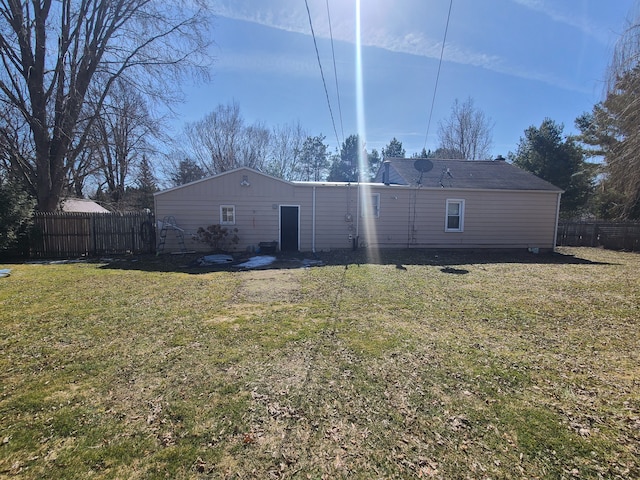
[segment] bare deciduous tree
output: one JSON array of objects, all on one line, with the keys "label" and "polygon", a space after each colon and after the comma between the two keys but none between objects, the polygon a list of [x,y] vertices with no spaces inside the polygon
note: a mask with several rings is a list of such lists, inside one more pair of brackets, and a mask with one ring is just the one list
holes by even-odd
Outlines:
[{"label": "bare deciduous tree", "polygon": [[640,147],[640,131],[638,127],[640,120],[640,4],[636,4],[629,16],[623,33],[617,42],[607,74],[605,100],[594,107],[590,128],[582,128],[584,141],[585,133],[591,130],[591,139],[586,142],[598,145],[605,159],[605,170],[606,176],[602,183],[603,188],[607,188],[616,205],[607,208],[616,217],[623,219],[640,219],[640,158],[638,154]]},{"label": "bare deciduous tree", "polygon": [[91,143],[95,158],[98,171],[96,179],[100,186],[106,186],[105,192],[115,207],[121,207],[120,203],[124,200],[125,189],[132,181],[131,175],[139,164],[144,155],[152,152],[151,140],[159,135],[157,122],[150,115],[144,98],[128,84],[120,79],[113,84],[109,94],[102,103],[101,113],[96,119],[93,126],[91,137]]},{"label": "bare deciduous tree", "polygon": [[459,154],[461,159],[470,160],[480,160],[489,158],[492,141],[492,130],[493,126],[482,111],[475,109],[473,100],[469,98],[462,104],[456,99],[452,108],[450,118],[440,122],[438,134],[440,142],[439,149]]},{"label": "bare deciduous tree", "polygon": [[192,156],[208,175],[212,175],[233,169],[236,164],[236,150],[242,124],[238,104],[221,105],[214,111],[210,113],[200,120],[186,125],[185,134]]},{"label": "bare deciduous tree", "polygon": [[243,166],[257,169],[261,169],[267,155],[267,149],[269,142],[269,131],[261,124],[246,126],[240,112],[239,105],[234,102],[228,105],[220,105],[213,111],[200,120],[186,125],[185,132],[189,151],[186,156],[194,158],[201,167],[207,174],[212,175]]},{"label": "bare deciduous tree", "polygon": [[75,196],[79,198],[83,198],[88,179],[94,176],[98,171],[99,167],[97,163],[97,156],[94,150],[94,146],[90,143],[86,143],[84,149],[76,156],[75,160],[69,167],[69,184],[67,193]]},{"label": "bare deciduous tree", "polygon": [[242,141],[240,142],[238,156],[238,166],[244,166],[260,170],[264,168],[268,154],[268,150],[270,142],[270,132],[261,122],[245,127],[242,133]]},{"label": "bare deciduous tree", "polygon": [[[8,126],[6,116],[0,116],[0,133],[11,150],[9,156],[13,168],[21,175],[23,183],[32,188],[40,210],[54,210],[67,183],[71,166],[82,150],[93,123],[116,78],[126,76],[142,91],[170,100],[178,80],[186,71],[205,73],[208,21],[206,2],[197,0],[169,2],[161,0],[51,0],[29,1],[12,0],[0,2],[0,99],[13,117],[19,117],[26,126],[18,141],[10,135],[16,130]],[[102,93],[90,113],[83,107],[90,88]],[[31,149],[20,148],[26,140]]]},{"label": "bare deciduous tree", "polygon": [[300,180],[302,176],[300,165],[303,143],[309,134],[298,123],[279,126],[272,129],[271,137],[269,161],[265,169],[268,174],[287,180]]},{"label": "bare deciduous tree", "polygon": [[607,69],[605,87],[605,95],[617,89],[617,85],[619,80],[624,74],[633,70],[640,64],[640,3],[636,3],[630,12],[625,22],[624,29],[615,46],[611,61]]}]

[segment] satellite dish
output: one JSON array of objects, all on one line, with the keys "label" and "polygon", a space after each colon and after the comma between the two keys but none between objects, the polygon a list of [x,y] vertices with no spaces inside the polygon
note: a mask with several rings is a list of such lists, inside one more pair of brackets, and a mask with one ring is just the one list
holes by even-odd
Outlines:
[{"label": "satellite dish", "polygon": [[427,159],[417,159],[414,163],[414,168],[418,171],[422,173],[430,172],[433,168],[433,164],[431,160]]}]

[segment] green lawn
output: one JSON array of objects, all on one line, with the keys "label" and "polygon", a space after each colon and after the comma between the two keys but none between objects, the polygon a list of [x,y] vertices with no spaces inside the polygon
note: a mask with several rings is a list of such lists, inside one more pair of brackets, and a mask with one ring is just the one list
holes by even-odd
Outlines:
[{"label": "green lawn", "polygon": [[564,248],[557,255],[475,255],[438,252],[388,253],[375,265],[348,255],[330,257],[326,266],[303,269],[274,269],[244,272],[187,270],[176,266],[180,259],[142,260],[138,262],[0,265],[12,269],[10,277],[0,279],[0,478],[115,478],[119,479],[186,478],[568,478],[640,478],[640,254]]}]

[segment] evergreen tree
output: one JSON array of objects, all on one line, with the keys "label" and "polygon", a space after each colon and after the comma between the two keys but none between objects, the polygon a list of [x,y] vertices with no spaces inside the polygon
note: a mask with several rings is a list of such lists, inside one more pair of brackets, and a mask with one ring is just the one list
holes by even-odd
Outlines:
[{"label": "evergreen tree", "polygon": [[180,186],[204,178],[206,175],[205,171],[193,160],[189,158],[185,158],[180,160],[175,170],[168,173],[168,176],[172,186]]},{"label": "evergreen tree", "polygon": [[369,173],[368,171],[370,181],[374,179],[382,163],[382,160],[379,153],[375,148],[366,156],[368,157]]},{"label": "evergreen tree", "polygon": [[581,131],[580,140],[593,148],[590,153],[604,157],[603,170],[598,187],[595,202],[599,213],[621,220],[640,219],[640,142],[640,52],[640,9],[634,7],[626,20],[614,49],[605,80],[606,92],[604,101],[594,106],[592,112],[584,115],[576,120],[576,124]]},{"label": "evergreen tree", "polygon": [[341,147],[340,154],[335,156],[327,180],[331,181],[358,182],[358,169],[359,159],[360,141],[358,135],[351,135],[346,138]]},{"label": "evergreen tree", "polygon": [[140,161],[139,174],[136,183],[137,187],[134,191],[135,200],[132,204],[138,209],[145,209],[154,210],[154,205],[153,194],[158,191],[157,181],[155,177],[150,163],[146,155],[143,155],[141,162]]},{"label": "evergreen tree", "polygon": [[300,161],[300,167],[302,174],[303,180],[310,181],[320,181],[325,179],[330,164],[327,152],[327,146],[324,142],[326,137],[323,135],[312,137],[307,137],[303,143]]},{"label": "evergreen tree", "polygon": [[387,146],[382,149],[382,159],[391,158],[404,158],[406,154],[405,150],[401,142],[394,137]]},{"label": "evergreen tree", "polygon": [[560,209],[562,217],[569,218],[581,214],[585,209],[593,189],[593,183],[595,172],[594,166],[584,161],[584,153],[572,138],[562,138],[563,126],[547,118],[542,123],[540,127],[531,126],[525,132],[525,136],[520,139],[516,153],[509,153],[510,160],[516,165],[555,185],[565,191],[562,196]]},{"label": "evergreen tree", "polygon": [[640,65],[623,74],[618,80],[615,88],[608,93],[604,102],[595,105],[591,113],[584,114],[575,121],[581,132],[580,140],[593,148],[590,152],[591,155],[604,157],[604,174],[598,190],[599,213],[611,217],[625,220],[632,219],[640,219],[640,157],[638,153],[640,145],[640,83]]},{"label": "evergreen tree", "polygon": [[416,159],[425,158],[429,158],[431,152],[426,150],[427,149],[423,147],[422,151],[420,152],[414,152],[411,157],[412,158]]},{"label": "evergreen tree", "polygon": [[3,179],[0,173],[0,251],[18,247],[20,242],[21,238],[26,238],[26,231],[30,221],[36,201],[28,195],[26,191],[7,179]]}]

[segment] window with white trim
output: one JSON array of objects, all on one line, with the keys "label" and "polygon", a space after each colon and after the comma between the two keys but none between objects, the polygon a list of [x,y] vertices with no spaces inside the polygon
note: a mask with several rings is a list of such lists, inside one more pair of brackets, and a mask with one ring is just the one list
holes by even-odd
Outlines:
[{"label": "window with white trim", "polygon": [[464,207],[465,201],[461,199],[446,199],[446,206],[445,229],[446,232],[460,232],[464,231]]},{"label": "window with white trim", "polygon": [[220,205],[220,225],[235,225],[235,205]]},{"label": "window with white trim", "polygon": [[362,210],[361,215],[370,217],[379,218],[380,208],[380,193],[376,193],[371,195],[369,204],[364,206]]}]

